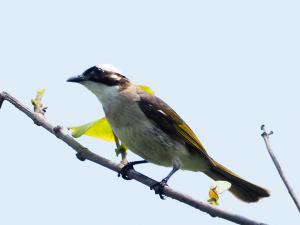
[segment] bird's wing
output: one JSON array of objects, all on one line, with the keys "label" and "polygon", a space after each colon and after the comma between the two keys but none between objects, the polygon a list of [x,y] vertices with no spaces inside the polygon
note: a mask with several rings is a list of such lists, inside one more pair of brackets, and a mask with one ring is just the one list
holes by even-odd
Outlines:
[{"label": "bird's wing", "polygon": [[191,129],[180,117],[173,109],[160,99],[157,97],[146,94],[148,93],[144,93],[140,95],[141,98],[138,103],[141,109],[147,117],[151,120],[162,130],[173,138],[187,146],[190,151],[194,150],[198,151],[201,155],[211,161],[211,159],[208,155],[204,147],[193,131]]}]

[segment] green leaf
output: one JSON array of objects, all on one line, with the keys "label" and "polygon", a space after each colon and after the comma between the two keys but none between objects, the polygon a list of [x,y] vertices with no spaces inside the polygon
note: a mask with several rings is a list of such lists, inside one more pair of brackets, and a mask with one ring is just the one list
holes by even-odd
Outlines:
[{"label": "green leaf", "polygon": [[72,131],[72,136],[76,138],[81,137],[79,136],[85,135],[99,139],[110,142],[114,142],[115,141],[113,133],[110,125],[106,118],[104,117],[99,120],[93,121],[89,123],[79,126],[69,127],[68,129]]},{"label": "green leaf", "polygon": [[42,102],[42,98],[43,98],[45,92],[45,88],[37,90],[36,96],[35,99],[32,99],[31,102],[34,107],[34,111],[37,112],[43,111],[42,110],[43,106]]}]

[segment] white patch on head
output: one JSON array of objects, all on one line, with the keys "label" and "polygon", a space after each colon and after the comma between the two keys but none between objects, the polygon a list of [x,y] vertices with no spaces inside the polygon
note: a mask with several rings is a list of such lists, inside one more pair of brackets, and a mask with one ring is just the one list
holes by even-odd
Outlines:
[{"label": "white patch on head", "polygon": [[95,66],[105,71],[115,73],[122,74],[122,72],[115,67],[111,65],[107,64],[100,64]]},{"label": "white patch on head", "polygon": [[115,74],[111,74],[113,75],[110,75],[110,79],[111,78],[117,81],[121,80],[121,77]]}]

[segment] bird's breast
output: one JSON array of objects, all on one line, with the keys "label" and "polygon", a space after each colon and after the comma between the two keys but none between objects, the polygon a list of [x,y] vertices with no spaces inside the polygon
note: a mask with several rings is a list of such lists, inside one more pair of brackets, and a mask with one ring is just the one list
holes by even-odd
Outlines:
[{"label": "bird's breast", "polygon": [[124,105],[119,112],[108,112],[106,115],[114,131],[119,138],[130,150],[149,162],[167,167],[171,167],[174,161],[179,162],[182,169],[190,170],[194,171],[205,170],[206,167],[205,162],[198,154],[192,154],[185,145],[173,139],[156,126],[152,121],[148,119],[145,115],[139,108],[138,103]]},{"label": "bird's breast", "polygon": [[174,156],[171,152],[176,149],[182,148],[182,151],[186,152],[183,146],[176,141],[172,139],[152,123],[144,114],[139,108],[138,103],[133,103],[122,106],[120,112],[106,112],[106,115],[114,131],[119,138],[129,149],[143,158],[153,163],[165,166],[172,166],[172,163]]}]

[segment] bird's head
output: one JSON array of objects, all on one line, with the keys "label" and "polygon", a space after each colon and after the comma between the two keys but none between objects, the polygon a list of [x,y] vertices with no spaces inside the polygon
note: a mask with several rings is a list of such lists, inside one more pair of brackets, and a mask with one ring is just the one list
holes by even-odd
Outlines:
[{"label": "bird's head", "polygon": [[119,91],[127,87],[131,82],[117,69],[110,65],[98,65],[92,67],[88,69],[79,76],[72,77],[67,80],[69,82],[73,82],[80,83],[96,95],[100,100],[113,97],[113,95],[117,95]]}]

